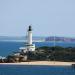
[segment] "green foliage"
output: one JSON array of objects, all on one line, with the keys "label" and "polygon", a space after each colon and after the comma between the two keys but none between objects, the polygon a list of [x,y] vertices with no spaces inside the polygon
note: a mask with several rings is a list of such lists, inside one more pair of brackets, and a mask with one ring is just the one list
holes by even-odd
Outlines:
[{"label": "green foliage", "polygon": [[59,46],[51,47],[44,46],[42,47],[37,48],[34,54],[35,59],[38,60],[36,59],[41,60],[49,60],[62,61],[75,61],[75,48],[74,47],[72,48],[73,47],[64,48]]}]

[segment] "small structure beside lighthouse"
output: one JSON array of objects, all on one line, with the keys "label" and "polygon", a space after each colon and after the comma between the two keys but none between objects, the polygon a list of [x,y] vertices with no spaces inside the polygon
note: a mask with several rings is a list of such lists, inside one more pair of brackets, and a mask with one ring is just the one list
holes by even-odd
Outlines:
[{"label": "small structure beside lighthouse", "polygon": [[33,27],[29,26],[27,32],[27,41],[25,45],[25,47],[20,47],[20,49],[19,47],[20,51],[26,52],[31,51],[35,51],[35,44],[33,44],[32,39],[32,28]]}]

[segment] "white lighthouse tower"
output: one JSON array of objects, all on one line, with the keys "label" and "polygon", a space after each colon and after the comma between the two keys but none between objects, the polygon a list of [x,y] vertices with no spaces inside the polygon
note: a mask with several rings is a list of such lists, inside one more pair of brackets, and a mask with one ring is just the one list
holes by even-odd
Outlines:
[{"label": "white lighthouse tower", "polygon": [[32,30],[31,26],[29,26],[28,31],[28,44],[31,45],[32,45]]},{"label": "white lighthouse tower", "polygon": [[32,43],[32,27],[30,26],[28,27],[27,36],[27,44],[26,42],[25,47],[20,47],[20,49],[19,47],[20,51],[25,52],[31,51],[35,51],[35,44]]},{"label": "white lighthouse tower", "polygon": [[33,27],[29,26],[28,31],[28,38],[27,36],[28,40],[27,44],[28,42],[27,46],[27,50],[30,51],[35,51],[35,44],[32,43],[32,28]]}]

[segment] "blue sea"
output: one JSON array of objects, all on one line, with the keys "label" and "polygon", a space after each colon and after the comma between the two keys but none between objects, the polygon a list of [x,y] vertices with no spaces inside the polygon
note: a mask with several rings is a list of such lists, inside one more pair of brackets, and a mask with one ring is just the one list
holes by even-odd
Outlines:
[{"label": "blue sea", "polygon": [[[22,65],[0,65],[0,75],[75,75],[75,68],[74,67],[66,66],[37,66],[35,65],[33,66],[29,65],[31,66],[26,65],[28,66],[24,65],[26,66]],[[18,48],[25,45],[25,43],[23,42],[0,42],[0,56],[6,56],[11,53],[15,51],[18,51],[20,49]],[[52,42],[35,42],[36,46],[36,47],[45,46],[52,46],[57,45],[55,46],[69,47],[75,47],[75,43],[69,42],[70,43],[64,42],[56,42],[55,44]]]},{"label": "blue sea", "polygon": [[0,65],[0,75],[75,75],[75,68],[74,68],[67,66],[68,67],[64,66],[37,66],[35,65],[33,66],[29,65],[31,66],[26,65],[28,66],[24,65],[26,66],[20,65],[15,65],[17,66],[13,65]]},{"label": "blue sea", "polygon": [[[21,47],[25,46],[25,43],[23,42],[12,42],[8,41],[10,42],[6,41],[7,42],[3,41],[4,42],[0,41],[0,56],[6,56],[11,53],[19,50],[19,47]],[[56,46],[69,47],[75,47],[75,42],[56,42],[54,45],[54,42],[35,42],[36,47],[47,46]]]}]

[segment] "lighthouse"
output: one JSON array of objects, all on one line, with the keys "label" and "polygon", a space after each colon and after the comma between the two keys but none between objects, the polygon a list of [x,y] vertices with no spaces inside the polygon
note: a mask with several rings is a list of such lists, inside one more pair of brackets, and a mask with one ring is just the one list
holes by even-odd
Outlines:
[{"label": "lighthouse", "polygon": [[27,39],[27,43],[26,48],[27,46],[27,51],[35,51],[35,44],[33,44],[32,37],[32,27],[30,26],[29,25],[28,30],[27,34],[28,32]]},{"label": "lighthouse", "polygon": [[28,31],[28,44],[31,45],[32,45],[32,28],[33,27],[29,26]]},{"label": "lighthouse", "polygon": [[30,51],[35,51],[35,44],[33,44],[32,35],[32,28],[33,27],[29,26],[27,32],[27,44],[26,42],[25,47],[21,47],[19,48],[21,52],[25,52],[23,53]]}]

